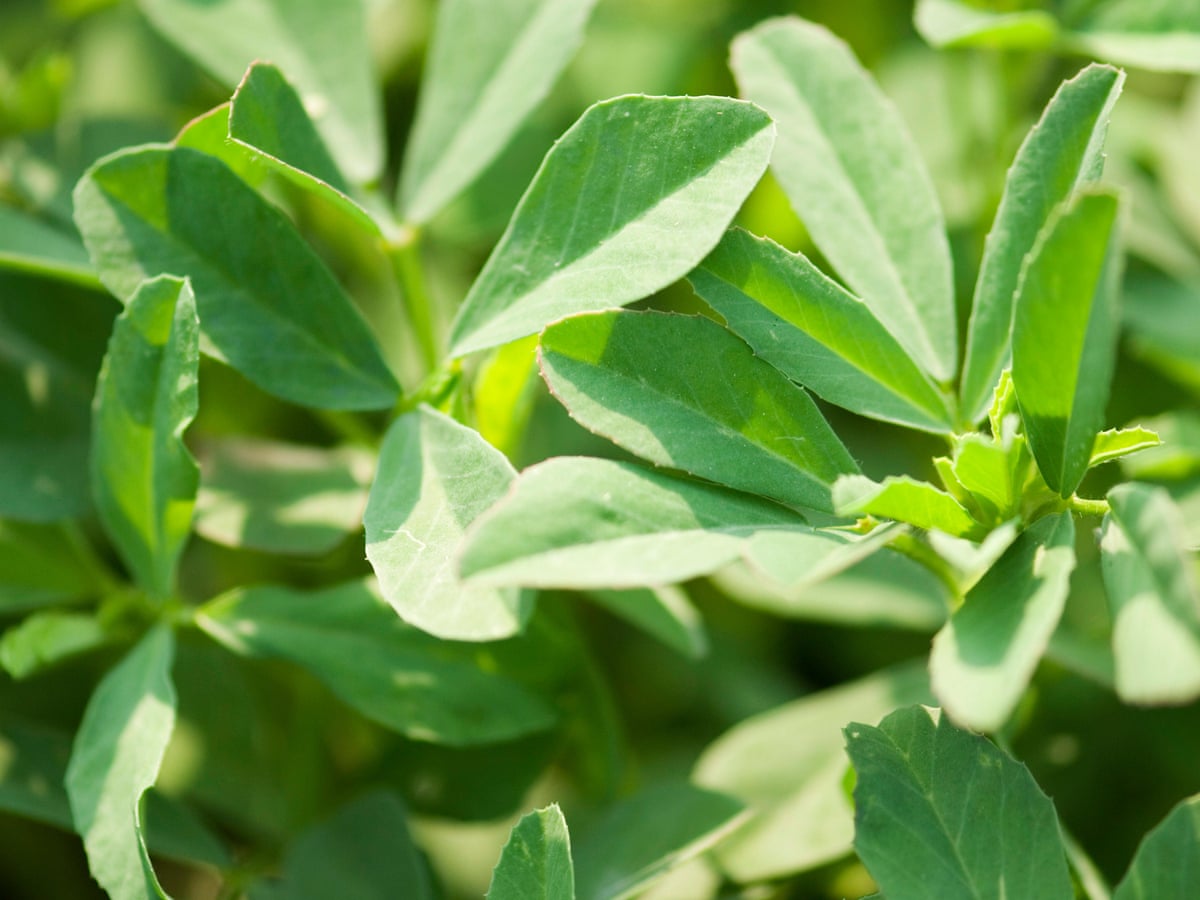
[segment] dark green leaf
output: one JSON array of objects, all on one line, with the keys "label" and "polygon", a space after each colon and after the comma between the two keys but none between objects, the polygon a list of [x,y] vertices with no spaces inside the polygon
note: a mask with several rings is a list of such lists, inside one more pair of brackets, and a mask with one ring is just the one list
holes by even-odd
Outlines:
[{"label": "dark green leaf", "polygon": [[569,314],[618,307],[656,292],[684,276],[714,247],[744,199],[764,172],[775,136],[770,117],[751,104],[726,98],[627,96],[595,104],[555,143],[517,208],[504,235],[473,286],[452,329],[453,356],[491,347],[541,330],[548,323]]},{"label": "dark green leaf", "polygon": [[839,474],[857,473],[858,467],[807,394],[730,333],[708,319],[651,312],[616,311],[569,318],[547,328],[542,335],[539,355],[542,374],[554,395],[581,424],[651,462],[794,505],[831,512],[830,487]]},{"label": "dark green leaf", "polygon": [[639,588],[624,590],[593,590],[586,593],[589,599],[687,657],[695,659],[703,657],[708,651],[708,641],[701,617],[684,592],[677,587],[666,586],[653,589]]},{"label": "dark green leaf", "polygon": [[220,161],[185,147],[149,146],[128,150],[102,160],[82,178],[75,192],[76,220],[103,281],[118,297],[127,300],[145,278],[165,273],[190,278],[204,330],[213,351],[264,389],[292,402],[324,408],[347,409],[383,408],[394,403],[397,387],[368,328],[320,258],[304,242],[286,217],[252,190]]},{"label": "dark green leaf", "polygon": [[93,573],[76,554],[67,551],[68,533],[54,526],[0,520],[0,611],[7,613],[73,600],[85,595],[93,585]]},{"label": "dark green leaf", "polygon": [[575,886],[569,834],[565,820],[557,805],[552,804],[546,808],[526,814],[514,828],[495,868],[486,900],[575,900]]},{"label": "dark green leaf", "polygon": [[1196,885],[1200,883],[1200,796],[1194,796],[1178,804],[1161,823],[1148,833],[1138,848],[1127,872],[1113,895],[1113,900],[1191,900]]},{"label": "dark green leaf", "polygon": [[922,707],[907,707],[888,716],[877,728],[855,723],[846,728],[847,749],[857,774],[854,848],[888,900],[971,897],[980,900],[1027,897],[1043,900],[1071,900],[1074,895],[1067,869],[1062,839],[1053,805],[1036,784],[1027,769],[980,736],[955,728],[948,717]]}]

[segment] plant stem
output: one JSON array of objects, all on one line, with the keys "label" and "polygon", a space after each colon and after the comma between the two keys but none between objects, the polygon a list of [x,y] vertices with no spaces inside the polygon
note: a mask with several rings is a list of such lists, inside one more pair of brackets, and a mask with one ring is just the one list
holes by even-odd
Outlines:
[{"label": "plant stem", "polygon": [[1072,496],[1068,502],[1069,508],[1073,511],[1084,515],[1103,516],[1109,512],[1110,507],[1106,500],[1100,499],[1095,499],[1081,498],[1077,496]]},{"label": "plant stem", "polygon": [[433,371],[440,360],[439,343],[433,323],[431,298],[426,286],[423,267],[420,256],[420,230],[414,226],[406,226],[398,237],[386,243],[385,248],[400,286],[408,320],[414,331],[426,372]]},{"label": "plant stem", "polygon": [[930,546],[908,531],[903,531],[890,541],[889,546],[923,566],[938,578],[947,588],[951,597],[953,609],[961,604],[963,597],[958,578],[946,561]]}]

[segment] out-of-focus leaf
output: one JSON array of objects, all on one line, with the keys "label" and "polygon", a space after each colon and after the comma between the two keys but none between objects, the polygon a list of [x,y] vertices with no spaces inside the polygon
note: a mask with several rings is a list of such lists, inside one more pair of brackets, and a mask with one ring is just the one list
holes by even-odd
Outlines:
[{"label": "out-of-focus leaf", "polygon": [[1063,38],[1066,48],[1121,65],[1157,71],[1200,73],[1200,6],[1190,1],[1147,2],[1143,0],[1109,0],[1098,4],[1079,4],[1085,11],[1081,17],[1069,22],[1070,30]]},{"label": "out-of-focus leaf", "polygon": [[578,47],[595,0],[450,0],[440,4],[401,178],[399,204],[407,221],[426,222],[481,174],[510,141],[523,122],[546,95]]},{"label": "out-of-focus leaf", "polygon": [[1200,413],[1184,409],[1170,411],[1146,422],[1151,434],[1159,436],[1159,442],[1151,449],[1134,457],[1122,459],[1121,469],[1131,479],[1173,479],[1184,478],[1200,472]]},{"label": "out-of-focus leaf", "polygon": [[1127,872],[1113,895],[1113,900],[1189,900],[1196,884],[1200,882],[1200,796],[1194,796],[1178,804],[1163,821],[1147,834],[1138,848]]},{"label": "out-of-focus leaf", "polygon": [[755,535],[746,542],[742,555],[746,562],[777,585],[792,590],[800,590],[840,573],[873,554],[901,531],[902,526],[893,524],[877,527],[866,535],[851,535],[833,531],[819,531],[811,533],[765,532]]},{"label": "out-of-focus leaf", "polygon": [[95,648],[107,642],[109,636],[96,617],[90,614],[53,611],[44,611],[30,616],[19,624],[7,629],[0,640],[0,665],[15,679],[25,678],[69,656]]},{"label": "out-of-focus leaf", "polygon": [[17,269],[39,275],[62,279],[93,288],[101,287],[86,250],[77,239],[11,207],[0,205],[0,267]]},{"label": "out-of-focus leaf", "polygon": [[406,621],[445,640],[490,640],[508,637],[520,631],[532,610],[533,595],[513,588],[491,588],[463,585],[455,568],[466,527],[504,495],[516,474],[507,459],[472,430],[424,405],[396,420],[389,429],[380,452],[380,459],[364,518],[367,556],[377,575],[383,596]]},{"label": "out-of-focus leaf", "polygon": [[833,494],[835,508],[839,515],[874,515],[909,523],[923,529],[936,529],[956,537],[965,537],[978,540],[985,535],[983,528],[956,499],[930,484],[904,476],[886,478],[883,482],[875,482],[863,475],[841,476],[835,485]]},{"label": "out-of-focus leaf", "polygon": [[0,612],[9,613],[76,599],[86,594],[93,585],[92,573],[80,563],[76,555],[67,551],[64,544],[68,539],[66,534],[55,526],[0,520]]},{"label": "out-of-focus leaf", "polygon": [[856,723],[846,728],[847,750],[858,776],[855,789],[855,850],[888,900],[925,900],[932,897],[972,897],[981,900],[1002,900],[1007,897],[1037,897],[1041,900],[1071,900],[1073,894],[1056,814],[1049,798],[1040,790],[1027,769],[979,735],[956,728],[946,716],[917,705],[890,714],[877,728]]},{"label": "out-of-focus leaf", "polygon": [[275,587],[237,589],[202,606],[195,616],[198,626],[224,646],[240,655],[284,658],[309,670],[346,702],[375,721],[413,739],[460,746],[498,741],[547,729],[554,723],[554,713],[543,701],[503,675],[485,671],[471,645],[456,645],[436,640],[403,623],[365,580],[310,593]]},{"label": "out-of-focus leaf", "polygon": [[1116,690],[1124,701],[1138,703],[1187,703],[1200,695],[1200,598],[1185,541],[1186,527],[1179,511],[1165,490],[1136,482],[1115,486],[1108,494],[1110,510],[1103,523],[1101,541],[1103,574],[1113,618],[1113,648],[1116,664]]},{"label": "out-of-focus leaf", "polygon": [[486,441],[512,459],[519,450],[533,407],[536,362],[537,336],[532,334],[526,338],[499,347],[481,368],[474,385],[476,425],[479,432]]},{"label": "out-of-focus leaf", "polygon": [[552,392],[579,423],[651,462],[794,505],[831,512],[830,487],[840,474],[857,473],[859,468],[807,394],[730,333],[708,319],[651,312],[614,311],[568,318],[544,330],[538,355],[543,376]]},{"label": "out-of-focus leaf", "polygon": [[765,171],[775,136],[770,117],[751,104],[726,98],[628,96],[595,104],[555,143],[514,213],[507,230],[469,292],[451,332],[452,355],[460,356],[539,331],[548,323],[569,314],[618,307],[657,292],[686,274],[715,246],[744,199]]},{"label": "out-of-focus leaf", "polygon": [[980,47],[1014,49],[1041,49],[1053,44],[1058,34],[1058,24],[1055,18],[1047,12],[1035,9],[1006,12],[997,12],[975,6],[961,0],[918,0],[914,13],[914,25],[922,37],[933,46],[941,48],[962,47]]},{"label": "out-of-focus leaf", "polygon": [[924,371],[940,382],[949,382],[957,372],[957,342],[951,259],[942,215],[931,181],[916,146],[896,110],[843,42],[821,26],[796,18],[770,20],[739,36],[732,45],[731,61],[742,95],[760,104],[774,118],[780,131],[772,163],[773,170],[821,252]]},{"label": "out-of-focus leaf", "polygon": [[565,819],[555,803],[546,808],[528,813],[515,826],[495,868],[486,900],[575,900],[574,870],[571,856],[570,839]]},{"label": "out-of-focus leaf", "polygon": [[671,586],[655,588],[638,588],[623,590],[593,590],[586,592],[589,599],[690,659],[704,657],[708,648],[708,639],[699,613],[682,590]]},{"label": "out-of-focus leaf", "polygon": [[169,676],[175,643],[170,627],[160,626],[151,631],[101,682],[90,700],[73,745],[65,782],[75,829],[83,839],[92,876],[116,900],[144,900],[147,896],[165,897],[152,868],[143,831],[142,797],[155,781],[175,722],[175,692]]}]

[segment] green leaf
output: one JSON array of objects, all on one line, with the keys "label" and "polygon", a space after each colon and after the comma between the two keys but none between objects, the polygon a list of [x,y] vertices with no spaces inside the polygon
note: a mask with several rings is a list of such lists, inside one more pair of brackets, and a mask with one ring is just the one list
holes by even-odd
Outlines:
[{"label": "green leaf", "polygon": [[554,144],[515,211],[506,232],[471,289],[451,332],[452,355],[460,356],[540,331],[546,324],[568,314],[622,306],[668,286],[690,271],[716,244],[743,201],[764,172],[774,139],[774,127],[766,113],[751,104],[726,98],[626,96],[594,105]]},{"label": "green leaf", "polygon": [[103,645],[110,639],[98,618],[89,614],[52,611],[33,614],[19,624],[7,629],[0,640],[0,664],[14,679],[23,679],[65,658]]},{"label": "green leaf", "polygon": [[711,848],[745,821],[742,803],[734,798],[687,783],[665,782],[632,796],[609,809],[576,844],[575,855],[576,896],[581,900],[624,900],[635,896],[673,868]]},{"label": "green leaf", "polygon": [[1052,15],[1041,10],[1024,10],[1009,12],[996,12],[974,6],[962,0],[918,0],[914,13],[914,24],[919,34],[931,45],[939,48],[980,47],[1014,49],[1044,49],[1053,44],[1058,34],[1058,22]]},{"label": "green leaf", "polygon": [[743,95],[761,105],[776,121],[780,135],[771,167],[821,252],[923,370],[942,383],[951,380],[957,372],[957,343],[951,259],[941,209],[917,148],[897,111],[842,41],[822,27],[795,17],[767,21],[736,38],[732,46],[731,65]]},{"label": "green leaf", "polygon": [[[952,471],[955,481],[967,494],[968,508],[979,510],[984,520],[995,525],[1015,517],[1019,512],[1025,480],[1029,472],[1030,462],[1024,436],[1004,428],[997,439],[969,432],[956,442]],[[1015,425],[1015,416],[1008,420]]]},{"label": "green leaf", "polygon": [[982,737],[953,727],[948,716],[921,707],[907,707],[888,716],[877,728],[855,723],[846,728],[847,750],[857,774],[854,848],[888,900],[925,900],[932,897],[969,897],[985,900],[1033,896],[1043,900],[1070,900],[1074,898],[1055,810],[1026,768]]},{"label": "green leaf", "polygon": [[[1140,453],[1135,457],[1122,460],[1122,471],[1131,479],[1181,479],[1200,473],[1200,413],[1185,409],[1169,411],[1145,422],[1150,429],[1148,433],[1159,437],[1161,442],[1148,452]],[[1098,436],[1097,447],[1093,451],[1093,455],[1099,446],[1099,440],[1106,432]]]},{"label": "green leaf", "polygon": [[317,555],[329,552],[360,526],[375,461],[368,452],[349,446],[327,449],[246,438],[229,438],[209,446],[201,456],[201,483],[196,505],[195,531],[206,538],[224,545],[278,553]]},{"label": "green leaf", "polygon": [[305,106],[342,171],[355,183],[370,182],[379,176],[384,162],[382,111],[368,47],[366,4],[361,0],[330,3],[325,0],[226,0],[217,4],[184,0],[140,0],[141,8],[156,29],[228,87],[236,86],[251,63],[259,59],[271,60],[296,84]]},{"label": "green leaf", "polygon": [[1009,364],[1014,304],[1023,263],[1056,206],[1069,198],[1075,191],[1099,178],[1103,167],[1103,146],[1111,111],[1122,89],[1125,75],[1109,66],[1091,65],[1063,83],[1023,142],[1008,173],[1004,191],[987,240],[974,295],[960,397],[963,421],[977,422],[986,412],[1002,370]]},{"label": "green leaf", "polygon": [[114,900],[144,900],[146,896],[165,897],[152,869],[143,833],[141,799],[156,779],[175,721],[175,692],[169,676],[174,652],[174,636],[168,627],[160,626],[148,633],[121,662],[105,676],[90,699],[72,749],[65,782],[76,832],[82,836],[92,875]]},{"label": "green leaf", "polygon": [[853,812],[842,785],[847,765],[841,730],[848,720],[877,720],[898,706],[930,700],[928,679],[921,664],[913,664],[881,672],[841,686],[815,693],[741,721],[705,749],[692,774],[697,784],[738,797],[752,812],[750,821],[714,850],[722,872],[740,884],[781,878],[840,858],[850,852],[853,835]]},{"label": "green leaf", "polygon": [[86,595],[93,586],[93,574],[75,553],[66,552],[67,532],[56,527],[32,523],[22,523],[0,519],[0,612],[9,613],[74,600]]},{"label": "green leaf", "polygon": [[685,592],[671,585],[653,589],[639,588],[624,590],[592,590],[587,592],[588,598],[686,657],[696,659],[704,657],[708,650],[708,641],[701,617]]},{"label": "green leaf", "polygon": [[1110,429],[1097,433],[1089,461],[1089,468],[1153,448],[1161,446],[1164,442],[1156,432],[1139,426],[1122,429]]},{"label": "green leaf", "polygon": [[1113,620],[1113,648],[1116,664],[1116,689],[1122,700],[1135,703],[1186,703],[1200,696],[1200,598],[1185,543],[1186,527],[1181,514],[1164,489],[1134,482],[1115,486],[1108,494],[1110,509],[1101,529],[1102,568]]},{"label": "green leaf", "polygon": [[1190,900],[1196,884],[1200,882],[1200,796],[1193,796],[1175,806],[1165,819],[1147,834],[1139,846],[1127,872],[1113,895],[1113,900]]},{"label": "green leaf", "polygon": [[416,740],[460,746],[498,741],[550,728],[555,716],[545,703],[508,678],[485,670],[474,645],[453,645],[436,640],[404,624],[366,582],[352,582],[308,594],[279,587],[241,588],[212,600],[196,612],[197,625],[229,650],[241,655],[283,658],[306,668],[346,702],[372,720]]},{"label": "green leaf", "polygon": [[248,184],[257,188],[266,180],[269,170],[260,155],[248,152],[245,146],[229,139],[229,126],[232,103],[226,102],[188,122],[178,133],[172,142],[174,146],[195,150],[220,160]]},{"label": "green leaf", "polygon": [[507,497],[482,516],[468,534],[459,568],[472,584],[570,588],[625,587],[671,583],[711,572],[738,556],[745,539],[764,529],[809,530],[797,514],[763,500],[719,488],[683,481],[630,464],[597,459],[565,457],[543,462],[524,471]]},{"label": "green leaf", "polygon": [[495,589],[463,585],[456,571],[456,558],[467,526],[504,495],[516,474],[507,459],[472,430],[424,405],[393,422],[381,448],[378,468],[364,518],[367,556],[376,573],[384,597],[404,620],[442,639],[479,641],[505,638],[520,631],[533,609],[533,594],[509,588]]},{"label": "green leaf", "polygon": [[974,587],[933,642],[930,667],[934,692],[948,714],[960,725],[980,731],[996,731],[1007,722],[1025,690],[1064,610],[1070,575],[1075,566],[1073,523],[1069,511],[1040,519],[1020,535]]},{"label": "green leaf", "polygon": [[854,535],[833,531],[817,531],[809,533],[773,531],[756,534],[747,541],[742,552],[743,559],[752,567],[778,586],[797,591],[835,576],[871,555],[884,546],[904,528],[894,523],[876,528],[866,535]]},{"label": "green leaf", "polygon": [[564,817],[556,803],[545,808],[526,814],[513,829],[493,873],[491,883],[486,896],[488,900],[575,900],[575,884],[569,834]]},{"label": "green leaf", "polygon": [[1057,208],[1027,259],[1016,300],[1013,339],[1012,376],[1029,445],[1047,485],[1065,498],[1073,493],[1087,469],[1096,435],[1101,430],[1114,366],[1118,323],[1116,304],[1122,261],[1119,247],[1118,202],[1114,194],[1082,192]]},{"label": "green leaf", "polygon": [[476,426],[483,439],[513,459],[521,447],[537,394],[534,390],[538,336],[532,335],[497,348],[480,369],[473,386]]},{"label": "green leaf", "polygon": [[1156,71],[1196,73],[1200,70],[1200,9],[1195,2],[1158,2],[1148,3],[1143,0],[1109,0],[1101,4],[1081,4],[1085,12],[1079,19],[1070,22],[1070,31],[1064,38],[1065,49],[1093,56],[1122,65]]},{"label": "green leaf", "polygon": [[126,310],[117,319],[106,359],[98,378],[93,423],[91,470],[93,495],[104,526],[140,585],[160,599],[174,592],[176,564],[190,530],[199,471],[181,436],[194,417],[198,406],[199,327],[193,295],[188,283],[164,277],[144,284],[130,300]]},{"label": "green leaf", "polygon": [[394,793],[375,791],[345,806],[330,819],[306,831],[289,847],[283,863],[280,883],[259,883],[251,888],[250,900],[322,900],[333,897],[352,897],[358,900],[431,900],[435,897],[424,858],[409,834],[406,811]]},{"label": "green leaf", "polygon": [[319,257],[306,245],[285,215],[262,198],[218,160],[188,148],[151,145],[127,150],[102,160],[88,171],[75,190],[76,220],[105,286],[126,301],[145,278],[165,273],[190,278],[206,336],[215,352],[262,388],[291,402],[322,408],[371,409],[392,406],[398,388],[366,324]]},{"label": "green leaf", "polygon": [[906,476],[888,477],[882,482],[876,482],[864,476],[842,476],[834,486],[833,496],[836,511],[843,516],[874,515],[909,523],[923,529],[937,529],[953,536],[978,540],[985,536],[984,529],[956,499],[930,484]]},{"label": "green leaf", "polygon": [[648,461],[787,503],[831,512],[830,487],[839,474],[859,472],[856,464],[807,394],[755,354],[746,344],[707,318],[652,312],[613,311],[569,318],[547,328],[542,334],[539,356],[542,374],[552,392],[579,423]]},{"label": "green leaf", "polygon": [[582,41],[584,29],[596,0],[450,0],[440,3],[402,173],[399,205],[407,221],[421,223],[430,219],[478,177],[509,143],[524,121],[546,95]]},{"label": "green leaf", "polygon": [[101,288],[86,251],[77,239],[13,208],[0,204],[0,267],[10,268],[69,281],[91,288]]},{"label": "green leaf", "polygon": [[716,249],[688,277],[696,291],[759,356],[828,401],[862,415],[933,432],[950,432],[953,426],[946,398],[866,305],[820,272],[803,255],[793,254],[769,240],[735,229],[728,231]]}]

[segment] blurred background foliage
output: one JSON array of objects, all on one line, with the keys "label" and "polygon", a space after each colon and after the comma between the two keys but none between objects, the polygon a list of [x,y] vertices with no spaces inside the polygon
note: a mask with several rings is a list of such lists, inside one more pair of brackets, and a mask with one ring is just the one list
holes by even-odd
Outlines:
[{"label": "blurred background foliage", "polygon": [[[698,660],[679,655],[578,596],[547,597],[532,626],[574,664],[572,696],[582,712],[572,732],[464,751],[407,742],[361,719],[309,676],[279,662],[246,662],[197,639],[181,641],[176,672],[181,718],[158,791],[187,799],[231,849],[235,876],[274,868],[292,838],[373,785],[398,789],[416,815],[414,830],[450,896],[480,895],[515,813],[557,798],[567,808],[573,834],[605,800],[664,778],[686,777],[703,747],[749,715],[925,654],[936,622],[923,615],[881,621],[857,609],[876,591],[922,591],[866,565],[825,588],[827,595],[791,618],[764,615],[730,599],[751,589],[736,574],[684,586],[705,619],[710,652]],[[850,43],[899,106],[934,176],[951,231],[963,321],[982,246],[1012,154],[1053,90],[1087,58],[1038,50],[932,49],[914,32],[912,4],[901,0],[770,2],[766,0],[600,0],[581,51],[549,98],[490,169],[431,225],[426,251],[435,297],[448,322],[549,145],[591,102],[622,93],[733,95],[735,88],[726,64],[729,40],[766,16],[795,13],[825,25]],[[70,190],[91,161],[123,146],[170,139],[191,118],[227,100],[230,93],[161,39],[129,0],[5,0],[0,6],[0,213],[15,208],[60,231],[71,233]],[[1110,408],[1110,426],[1196,406],[1200,378],[1200,87],[1190,75],[1133,70],[1110,129],[1108,179],[1122,185],[1133,205],[1122,352]],[[1005,739],[1055,801],[1063,822],[1111,879],[1121,874],[1141,835],[1183,796],[1200,791],[1200,708],[1149,710],[1122,706],[1104,683],[1047,662]],[[65,798],[48,777],[62,762],[90,690],[115,651],[103,650],[73,658],[27,681],[0,675],[0,882],[0,895],[11,899],[96,896],[78,838],[64,830]],[[0,273],[0,367],[9,322],[24,319],[80,378],[84,402],[118,304],[82,277],[78,286],[6,270]],[[202,363],[200,414],[188,437],[202,457],[212,439],[235,434],[327,446],[344,439],[352,422],[274,400],[222,365]],[[241,584],[270,582],[317,588],[368,573],[359,532],[316,558],[292,558],[192,539],[180,583],[195,602]],[[410,122],[434,9],[431,0],[368,0],[375,65],[383,87],[390,152],[386,177],[394,179]],[[346,240],[336,212],[279,184],[270,187],[356,297],[400,371],[409,353],[389,275],[376,256]],[[925,478],[936,447],[919,436],[830,409],[829,417],[870,476],[908,472]],[[614,448],[575,427],[539,384],[526,439],[508,450],[519,466],[564,452],[611,456]],[[872,888],[858,864],[842,861],[784,881],[724,892],[755,899],[849,897]],[[770,175],[747,201],[739,223],[797,250],[815,251]],[[1106,614],[1092,534],[1082,533],[1068,618],[1102,635]],[[4,453],[36,434],[76,433],[81,425],[31,409],[6,410],[0,429]],[[222,889],[211,868],[163,863],[162,881],[176,897],[236,896],[237,877]],[[1200,467],[1192,457],[1170,473],[1169,483],[1195,522],[1200,516]],[[663,898],[714,895],[713,873],[697,865],[653,894]],[[39,746],[45,772],[17,771],[12,764],[15,747]],[[44,803],[32,810],[20,806],[16,784],[41,784]],[[694,309],[687,286],[675,286],[654,303]],[[1063,16],[1087,16],[1104,4],[1065,1],[1054,6]],[[4,525],[0,528],[62,528],[63,547],[78,546],[63,525]],[[51,566],[87,566],[69,550]],[[5,626],[26,610],[0,605]],[[1098,481],[1081,492],[1096,497],[1108,486]]]}]

